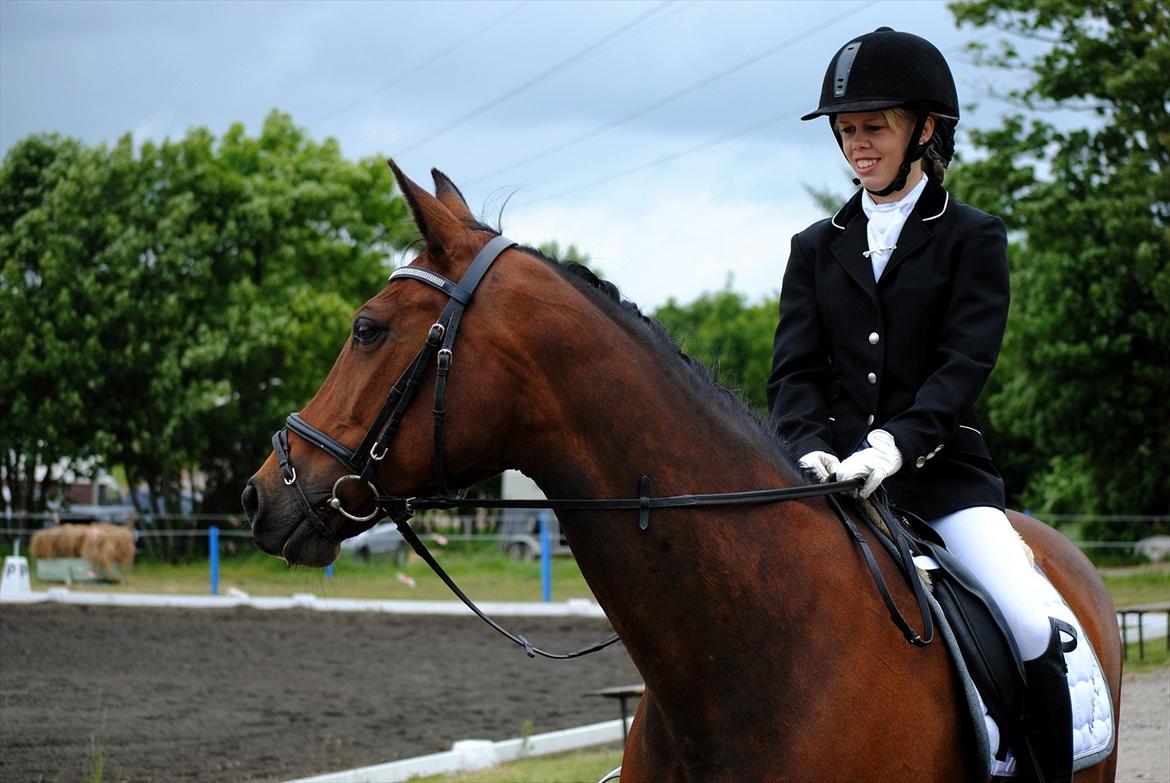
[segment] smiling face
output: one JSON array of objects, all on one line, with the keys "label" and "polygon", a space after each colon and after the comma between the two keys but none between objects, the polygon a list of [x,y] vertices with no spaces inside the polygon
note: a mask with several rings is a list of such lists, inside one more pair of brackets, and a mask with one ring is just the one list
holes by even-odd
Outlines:
[{"label": "smiling face", "polygon": [[[890,112],[877,111],[839,114],[835,126],[841,142],[842,150],[863,187],[870,191],[874,200],[879,203],[898,200],[917,184],[921,176],[921,159],[913,163],[905,187],[885,196],[875,196],[871,193],[885,188],[894,180],[903,161],[914,124],[912,118],[904,112],[897,110]],[[933,130],[934,118],[928,118],[919,141],[928,140]]]}]

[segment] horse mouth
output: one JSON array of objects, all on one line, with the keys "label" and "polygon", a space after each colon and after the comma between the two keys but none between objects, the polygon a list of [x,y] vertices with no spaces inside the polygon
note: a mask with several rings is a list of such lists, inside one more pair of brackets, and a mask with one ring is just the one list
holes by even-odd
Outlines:
[{"label": "horse mouth", "polygon": [[324,538],[300,508],[279,494],[274,496],[261,492],[254,482],[250,482],[243,495],[243,505],[251,523],[253,538],[258,548],[267,554],[282,558],[288,565],[302,565],[312,567],[324,567],[334,562],[340,551],[340,547]]},{"label": "horse mouth", "polygon": [[279,556],[290,565],[298,565],[321,568],[334,563],[340,552],[339,545],[328,541],[316,531],[306,516],[301,515],[279,549]]}]

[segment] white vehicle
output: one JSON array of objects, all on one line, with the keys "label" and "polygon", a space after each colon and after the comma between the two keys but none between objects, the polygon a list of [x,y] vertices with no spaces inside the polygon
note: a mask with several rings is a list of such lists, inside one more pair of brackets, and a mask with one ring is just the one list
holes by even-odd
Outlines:
[{"label": "white vehicle", "polygon": [[[500,524],[500,548],[514,559],[526,561],[537,559],[541,555],[539,521],[540,514],[545,514],[548,521],[551,546],[550,554],[568,556],[572,554],[567,542],[561,533],[558,519],[550,509],[508,509],[503,512]],[[532,479],[517,470],[507,470],[502,475],[502,497],[506,499],[525,498],[546,498],[544,494]]]},{"label": "white vehicle", "polygon": [[408,546],[393,522],[385,522],[376,525],[356,535],[341,542],[341,551],[352,553],[365,563],[374,555],[391,554],[396,565],[404,565],[408,552]]}]

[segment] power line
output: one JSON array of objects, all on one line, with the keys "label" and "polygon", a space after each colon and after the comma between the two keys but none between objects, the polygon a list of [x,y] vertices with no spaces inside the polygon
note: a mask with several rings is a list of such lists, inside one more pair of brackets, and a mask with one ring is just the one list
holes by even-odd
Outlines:
[{"label": "power line", "polygon": [[531,163],[567,149],[650,112],[682,97],[710,85],[760,61],[772,56],[797,43],[843,20],[868,7],[876,4],[877,0],[871,0],[829,19],[795,36],[762,51],[736,64],[701,79],[677,91],[617,119],[599,126],[592,130],[490,171],[463,181],[464,186],[469,186],[517,167]]},{"label": "power line", "polygon": [[307,124],[311,127],[322,124],[368,101],[426,68],[491,30],[513,15],[521,8],[531,2],[531,0],[522,0],[487,24],[479,28],[432,56],[399,74],[367,94]]},{"label": "power line", "polygon": [[731,132],[666,155],[661,156],[645,163],[543,196],[528,201],[529,204],[556,199],[628,176],[650,168],[665,164],[686,156],[727,142],[780,122],[791,120],[795,109],[789,109],[782,113],[740,128]]},{"label": "power line", "polygon": [[[593,188],[687,156],[725,143],[783,121],[791,119],[796,109],[789,109],[788,111],[742,127],[738,129],[666,155],[661,156],[646,162],[611,174],[571,186],[549,194],[528,200],[527,204],[534,204],[552,200]],[[804,37],[830,24],[842,20],[843,16],[834,19],[804,34]],[[853,10],[858,11],[877,1],[876,0]]]},{"label": "power line", "polygon": [[436,130],[403,147],[396,149],[396,155],[402,156],[446,134],[470,120],[499,105],[553,75],[576,63],[592,54],[598,49],[637,27],[672,4],[676,0],[665,0],[630,22],[624,24],[560,62],[491,100],[480,105],[448,123],[445,127]]}]

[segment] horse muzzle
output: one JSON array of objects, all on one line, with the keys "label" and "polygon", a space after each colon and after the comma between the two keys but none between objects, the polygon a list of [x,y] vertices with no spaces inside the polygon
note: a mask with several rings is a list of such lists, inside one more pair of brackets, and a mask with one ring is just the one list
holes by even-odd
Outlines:
[{"label": "horse muzzle", "polygon": [[253,537],[259,549],[268,554],[281,557],[290,564],[323,567],[335,561],[340,549],[336,539],[327,540],[286,492],[269,490],[261,479],[253,477],[243,491],[241,501],[252,528]]}]

